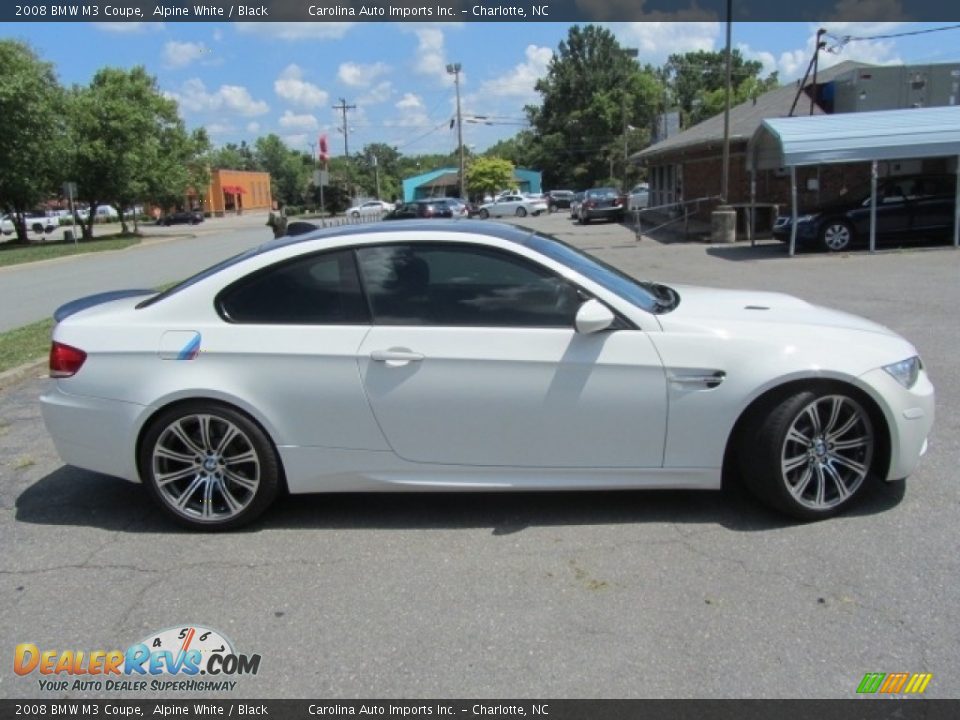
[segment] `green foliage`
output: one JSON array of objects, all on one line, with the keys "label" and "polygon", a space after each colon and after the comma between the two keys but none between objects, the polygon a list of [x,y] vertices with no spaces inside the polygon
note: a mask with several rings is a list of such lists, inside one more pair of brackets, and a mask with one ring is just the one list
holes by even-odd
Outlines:
[{"label": "green foliage", "polygon": [[208,145],[205,133],[187,134],[175,103],[160,92],[155,80],[142,66],[131,69],[103,68],[96,73],[88,87],[74,87],[69,96],[70,116],[71,177],[77,181],[80,198],[89,204],[91,211],[83,230],[85,238],[90,236],[97,206],[109,203],[122,210],[140,202],[151,201],[161,205],[179,204],[196,175],[189,167]]},{"label": "green foliage", "polygon": [[[697,51],[671,55],[662,70],[662,79],[666,86],[672,106],[679,107],[684,129],[723,111],[725,102],[726,72],[726,57],[724,51]],[[737,48],[731,51],[731,80],[734,91],[731,101],[732,106],[778,86],[777,72],[761,79],[762,65],[759,61],[745,60]]]},{"label": "green foliage", "polygon": [[[0,39],[0,116],[2,123],[0,134],[0,205],[5,213],[14,213],[19,218],[45,198],[62,178],[59,160],[64,147],[63,94],[50,64],[41,61],[29,47],[18,41]],[[24,243],[28,241],[21,222],[16,222],[18,242]]]},{"label": "green foliage", "polygon": [[271,174],[271,190],[274,198],[284,204],[300,204],[304,201],[314,166],[313,160],[308,155],[288,148],[276,134],[270,134],[255,141],[254,156],[257,168]]},{"label": "green foliage", "polygon": [[481,196],[494,193],[505,188],[511,187],[514,183],[514,165],[508,160],[495,157],[477,157],[472,160],[466,170],[466,183],[468,194],[472,196]]},{"label": "green foliage", "polygon": [[[547,75],[536,83],[536,89],[542,96],[541,106],[527,106],[527,113],[534,131],[525,160],[527,164],[543,170],[545,187],[589,188],[596,180],[610,175],[614,165],[623,173],[625,164],[624,149],[625,134],[629,149],[646,141],[661,98],[661,87],[652,68],[639,66],[620,45],[608,29],[592,25],[571,27],[549,65]],[[628,125],[638,129],[629,132]]]}]

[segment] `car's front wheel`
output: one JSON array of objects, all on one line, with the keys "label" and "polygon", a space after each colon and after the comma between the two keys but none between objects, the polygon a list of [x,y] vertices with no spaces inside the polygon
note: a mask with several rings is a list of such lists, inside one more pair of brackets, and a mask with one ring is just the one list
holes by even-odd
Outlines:
[{"label": "car's front wheel", "polygon": [[812,520],[828,517],[842,511],[857,497],[869,481],[877,447],[877,436],[871,416],[858,399],[842,391],[807,391],[792,394],[764,412],[759,412],[740,438],[739,457],[744,482],[762,502],[796,518]]},{"label": "car's front wheel", "polygon": [[848,249],[852,243],[854,238],[853,230],[850,224],[842,220],[830,220],[823,225],[820,234],[820,238],[823,245],[826,250],[834,252],[841,251]]},{"label": "car's front wheel", "polygon": [[482,219],[488,219],[490,215],[489,216],[489,211],[486,209],[481,209],[479,212],[479,217]]},{"label": "car's front wheel", "polygon": [[516,216],[521,218],[526,216],[527,215],[527,211],[526,209],[522,207],[518,207],[515,212]]},{"label": "car's front wheel", "polygon": [[280,483],[279,464],[272,444],[261,429],[245,415],[229,407],[213,403],[197,402],[176,406],[160,414],[147,429],[140,447],[139,462],[141,477],[150,493],[166,513],[180,523],[193,529],[226,530],[247,524],[261,514],[276,497]]}]

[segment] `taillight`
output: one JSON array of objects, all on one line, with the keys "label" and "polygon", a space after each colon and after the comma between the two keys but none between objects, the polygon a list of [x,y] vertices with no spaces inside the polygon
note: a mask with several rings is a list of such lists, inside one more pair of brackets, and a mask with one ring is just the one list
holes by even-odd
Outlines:
[{"label": "taillight", "polygon": [[49,375],[53,378],[65,378],[73,376],[79,371],[86,359],[87,355],[84,351],[68,345],[54,341],[51,346],[49,361]]}]

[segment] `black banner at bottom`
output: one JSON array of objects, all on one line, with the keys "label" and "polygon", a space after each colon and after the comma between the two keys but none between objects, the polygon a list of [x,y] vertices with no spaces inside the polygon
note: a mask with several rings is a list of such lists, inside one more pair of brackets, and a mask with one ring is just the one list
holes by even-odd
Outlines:
[{"label": "black banner at bottom", "polygon": [[543,718],[547,720],[721,720],[953,720],[960,717],[960,700],[884,699],[864,699],[846,700],[462,700],[148,700],[0,700],[0,718],[63,718],[67,720],[97,718],[206,718],[278,718],[282,720],[311,720],[334,717],[393,718]]}]

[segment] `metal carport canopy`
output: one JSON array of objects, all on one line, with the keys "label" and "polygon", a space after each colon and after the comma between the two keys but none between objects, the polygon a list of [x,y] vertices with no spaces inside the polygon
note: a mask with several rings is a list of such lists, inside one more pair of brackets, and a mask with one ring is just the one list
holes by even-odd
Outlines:
[{"label": "metal carport canopy", "polygon": [[[960,173],[960,105],[925,108],[765,119],[749,142],[748,160],[753,170],[791,167],[794,203],[794,220],[790,251],[793,255],[795,243],[796,213],[795,166],[868,161],[873,163],[873,185],[876,189],[876,161],[954,156],[959,160],[956,172]],[[954,246],[960,244],[960,197],[955,208]],[[874,247],[875,222],[871,222],[871,251]],[[956,193],[960,196],[960,182]]]}]

